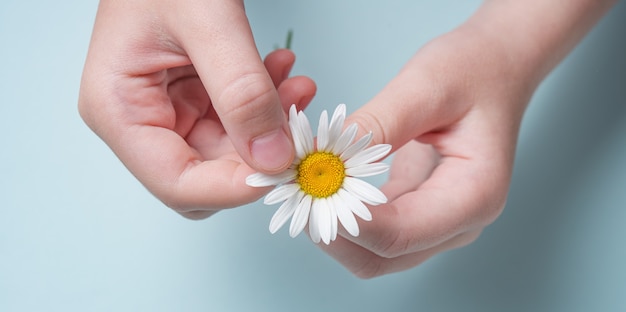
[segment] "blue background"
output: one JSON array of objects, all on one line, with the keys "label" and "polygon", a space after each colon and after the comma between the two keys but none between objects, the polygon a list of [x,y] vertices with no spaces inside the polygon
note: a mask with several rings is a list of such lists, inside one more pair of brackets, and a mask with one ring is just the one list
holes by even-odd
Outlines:
[{"label": "blue background", "polygon": [[[266,229],[275,208],[253,203],[198,222],[183,219],[157,201],[134,179],[106,146],[80,120],[76,107],[80,77],[98,2],[79,0],[60,3],[51,1],[1,1],[0,6],[0,149],[0,311],[462,311],[626,311],[626,62],[626,3],[620,2],[544,82],[532,100],[523,125],[508,205],[500,218],[471,246],[441,254],[412,270],[371,280],[358,280],[309,242],[305,235],[291,240],[284,230],[272,236]],[[364,5],[359,1],[284,1],[248,1],[247,10],[261,54],[266,55],[275,44],[282,44],[288,27],[295,30],[293,48],[299,57],[293,73],[310,75],[319,84],[310,117],[345,101],[352,112],[384,86],[419,47],[462,22],[478,7],[479,1],[388,1]]]}]

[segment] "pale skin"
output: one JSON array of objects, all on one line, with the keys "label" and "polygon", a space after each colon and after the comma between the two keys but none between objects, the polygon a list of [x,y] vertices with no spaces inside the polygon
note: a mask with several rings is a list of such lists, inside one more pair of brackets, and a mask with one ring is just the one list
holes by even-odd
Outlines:
[{"label": "pale skin", "polygon": [[242,1],[162,1],[144,0],[121,1],[105,0],[100,3],[80,89],[79,110],[84,120],[111,148],[128,168],[154,195],[183,216],[193,219],[203,219],[221,209],[242,205],[258,199],[268,190],[248,187],[243,179],[253,172],[277,173],[287,168],[293,160],[294,153],[284,109],[293,103],[302,109],[311,101],[316,89],[312,80],[306,77],[287,78],[295,57],[292,52],[285,50],[276,51],[262,61],[256,49],[244,10]]},{"label": "pale skin", "polygon": [[[340,230],[340,237],[328,246],[320,244],[321,248],[358,277],[369,278],[411,268],[440,252],[469,244],[500,214],[506,201],[519,128],[525,108],[538,84],[593,26],[615,1],[587,0],[550,1],[540,0],[520,1],[492,0],[485,2],[470,19],[452,31],[432,41],[417,52],[394,79],[369,102],[350,116],[346,124],[357,122],[363,131],[373,130],[375,143],[390,143],[396,151],[389,179],[381,188],[390,200],[388,204],[370,208],[374,221],[358,223],[362,232],[356,238]],[[272,52],[263,63],[256,50],[241,1],[107,1],[101,2],[82,82],[79,109],[85,121],[113,150],[129,169],[153,194],[182,215],[194,219],[205,218],[219,210],[252,202],[270,190],[246,187],[244,178],[253,171],[275,173],[287,168],[293,157],[284,111],[293,102],[303,109],[316,93],[313,81],[306,77],[286,78],[295,56],[287,50]]]}]

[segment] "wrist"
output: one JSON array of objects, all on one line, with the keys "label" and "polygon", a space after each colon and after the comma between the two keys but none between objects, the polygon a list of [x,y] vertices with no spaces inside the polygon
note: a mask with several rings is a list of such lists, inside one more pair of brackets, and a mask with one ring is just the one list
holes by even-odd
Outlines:
[{"label": "wrist", "polygon": [[596,23],[615,1],[611,0],[572,0],[565,3],[559,1],[529,0],[527,1],[486,1],[477,11],[461,28],[467,28],[482,37],[505,58],[509,60],[509,67],[521,77],[525,77],[533,88],[555,67]]}]

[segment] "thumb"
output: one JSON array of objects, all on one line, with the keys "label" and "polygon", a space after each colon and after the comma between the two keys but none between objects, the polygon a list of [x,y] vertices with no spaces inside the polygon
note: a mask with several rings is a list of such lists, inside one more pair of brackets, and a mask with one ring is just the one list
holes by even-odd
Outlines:
[{"label": "thumb", "polygon": [[267,173],[277,173],[287,168],[293,160],[294,151],[285,114],[282,108],[278,93],[258,53],[244,9],[242,1],[202,1],[192,10],[186,13],[185,19],[175,21],[174,26],[180,30],[177,34],[182,45],[197,71],[211,99],[212,104],[237,152],[248,165],[259,171]]}]

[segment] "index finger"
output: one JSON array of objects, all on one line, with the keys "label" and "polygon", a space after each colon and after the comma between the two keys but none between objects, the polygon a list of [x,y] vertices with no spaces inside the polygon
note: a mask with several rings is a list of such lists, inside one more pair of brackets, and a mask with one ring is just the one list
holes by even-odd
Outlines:
[{"label": "index finger", "polygon": [[[170,20],[174,34],[194,65],[212,101],[214,107],[233,145],[244,161],[253,168],[266,173],[277,173],[287,168],[293,159],[294,151],[286,118],[275,86],[262,61],[255,44],[242,1],[204,1],[191,11],[175,5],[175,9],[186,10],[174,15],[177,20]],[[181,15],[186,18],[180,20]]]}]

